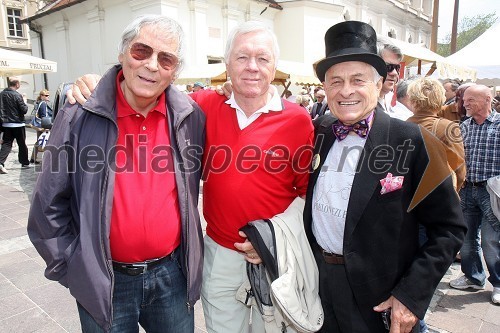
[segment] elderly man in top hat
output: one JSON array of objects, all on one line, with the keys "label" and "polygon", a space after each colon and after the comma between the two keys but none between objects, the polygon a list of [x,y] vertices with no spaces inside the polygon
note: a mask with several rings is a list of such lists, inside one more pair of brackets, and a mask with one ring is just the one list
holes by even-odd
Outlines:
[{"label": "elderly man in top hat", "polygon": [[[320,274],[320,294],[325,314],[325,322],[321,332],[384,332],[390,325],[390,332],[409,332],[418,329],[417,318],[423,318],[436,286],[447,270],[463,241],[466,229],[460,209],[458,197],[454,191],[441,144],[430,134],[420,129],[417,125],[390,118],[376,102],[386,75],[386,63],[377,55],[375,30],[363,22],[349,21],[332,26],[325,34],[326,57],[317,63],[316,74],[323,83],[332,115],[320,117],[315,124],[317,135],[304,215],[306,231],[314,251]],[[426,226],[429,239],[422,248],[418,243],[418,224]]]}]

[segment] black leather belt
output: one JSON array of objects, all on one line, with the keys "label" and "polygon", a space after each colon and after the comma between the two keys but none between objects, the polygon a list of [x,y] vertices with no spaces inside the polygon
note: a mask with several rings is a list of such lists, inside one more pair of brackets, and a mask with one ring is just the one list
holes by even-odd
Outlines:
[{"label": "black leather belt", "polygon": [[166,256],[161,258],[148,260],[143,262],[131,263],[125,263],[113,261],[113,269],[118,272],[132,276],[135,276],[143,274],[147,271],[167,261],[172,260],[174,251],[170,254]]},{"label": "black leather belt", "polygon": [[324,259],[326,263],[331,264],[340,265],[344,265],[344,256],[328,252],[321,248],[321,252]]},{"label": "black leather belt", "polygon": [[486,185],[487,181],[475,182],[465,181],[466,185],[470,185],[474,187],[484,187]]}]

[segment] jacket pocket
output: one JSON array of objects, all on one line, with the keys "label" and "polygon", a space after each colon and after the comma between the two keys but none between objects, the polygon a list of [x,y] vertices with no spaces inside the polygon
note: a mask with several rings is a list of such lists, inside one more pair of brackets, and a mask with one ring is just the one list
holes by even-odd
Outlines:
[{"label": "jacket pocket", "polygon": [[380,194],[380,188],[378,191],[378,196],[377,200],[380,202],[386,202],[395,201],[401,199],[403,192],[402,188],[401,188],[394,191],[388,193],[382,194]]}]

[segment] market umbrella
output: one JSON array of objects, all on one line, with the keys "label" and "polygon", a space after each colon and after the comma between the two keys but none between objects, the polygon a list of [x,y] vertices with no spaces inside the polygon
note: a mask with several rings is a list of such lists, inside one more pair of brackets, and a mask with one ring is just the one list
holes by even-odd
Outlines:
[{"label": "market umbrella", "polygon": [[25,74],[31,74],[53,72],[57,72],[57,63],[55,62],[32,56],[19,52],[0,48],[0,76],[13,76]]}]

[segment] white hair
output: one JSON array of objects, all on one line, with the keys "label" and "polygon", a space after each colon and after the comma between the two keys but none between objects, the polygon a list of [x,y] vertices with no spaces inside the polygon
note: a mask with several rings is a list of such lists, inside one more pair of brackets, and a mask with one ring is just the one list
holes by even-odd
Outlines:
[{"label": "white hair", "polygon": [[229,33],[224,56],[226,65],[227,65],[234,45],[234,41],[238,36],[252,32],[257,32],[259,31],[268,33],[272,41],[272,52],[274,57],[275,63],[275,70],[277,67],[278,60],[280,56],[280,52],[278,43],[277,38],[273,31],[268,27],[259,21],[247,21],[237,26]]}]

